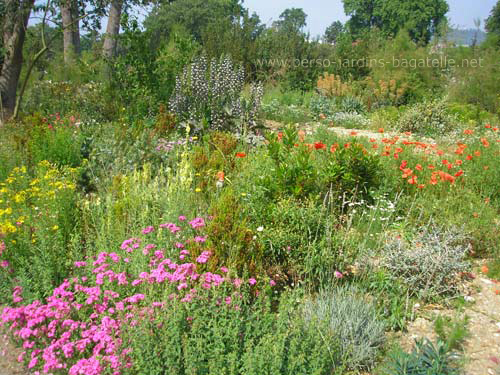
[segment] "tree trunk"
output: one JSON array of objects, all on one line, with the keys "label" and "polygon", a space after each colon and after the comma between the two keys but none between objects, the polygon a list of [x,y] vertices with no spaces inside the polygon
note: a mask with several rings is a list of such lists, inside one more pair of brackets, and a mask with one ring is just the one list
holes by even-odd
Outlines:
[{"label": "tree trunk", "polygon": [[111,4],[107,26],[106,33],[103,46],[103,53],[104,57],[110,59],[114,57],[116,52],[117,38],[119,33],[122,8],[123,4],[123,0],[112,0]]},{"label": "tree trunk", "polygon": [[0,115],[0,123],[10,118],[14,110],[16,101],[16,94],[18,83],[23,61],[23,56],[22,51],[25,38],[25,33],[31,10],[34,5],[34,0],[6,0],[6,6],[7,12],[5,18],[2,32],[3,42],[5,53],[0,73],[0,96],[1,100]]},{"label": "tree trunk", "polygon": [[74,48],[77,55],[80,55],[81,51],[80,33],[79,24],[79,18],[80,14],[79,13],[78,2],[77,0],[73,0],[72,3],[72,16],[73,26],[72,24],[73,38]]},{"label": "tree trunk", "polygon": [[79,54],[80,50],[79,21],[78,23],[78,6],[74,0],[63,0],[60,5],[63,31],[63,42],[64,62],[69,63],[73,61],[75,56]]}]

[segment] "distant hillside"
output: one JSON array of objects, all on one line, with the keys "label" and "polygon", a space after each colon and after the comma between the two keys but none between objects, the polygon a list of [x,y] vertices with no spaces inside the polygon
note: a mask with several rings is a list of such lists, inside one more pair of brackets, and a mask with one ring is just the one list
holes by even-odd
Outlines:
[{"label": "distant hillside", "polygon": [[483,42],[486,38],[486,34],[484,31],[475,29],[451,29],[449,35],[449,40],[454,42],[458,45],[472,45],[473,41],[477,33],[477,43],[479,44]]}]

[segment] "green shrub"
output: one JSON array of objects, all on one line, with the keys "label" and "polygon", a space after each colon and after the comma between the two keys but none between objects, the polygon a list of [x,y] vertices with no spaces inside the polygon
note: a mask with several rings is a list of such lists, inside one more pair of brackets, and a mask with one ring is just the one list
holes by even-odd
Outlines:
[{"label": "green shrub", "polygon": [[407,131],[425,135],[439,135],[448,132],[452,130],[456,120],[449,114],[447,107],[444,101],[428,101],[416,104],[408,109],[401,117],[398,124],[400,131]]},{"label": "green shrub", "polygon": [[455,353],[450,352],[446,344],[439,340],[436,346],[428,340],[416,341],[415,347],[411,353],[407,353],[401,350],[391,353],[389,359],[380,374],[387,375],[458,375],[460,372],[453,360]]},{"label": "green shrub", "polygon": [[348,97],[343,98],[340,105],[342,112],[351,113],[363,114],[365,111],[364,105],[361,100],[355,97],[351,96],[346,96]]},{"label": "green shrub", "polygon": [[319,120],[323,116],[329,117],[333,114],[335,109],[333,101],[327,97],[322,95],[317,95],[312,97],[309,104],[309,109],[315,120]]}]

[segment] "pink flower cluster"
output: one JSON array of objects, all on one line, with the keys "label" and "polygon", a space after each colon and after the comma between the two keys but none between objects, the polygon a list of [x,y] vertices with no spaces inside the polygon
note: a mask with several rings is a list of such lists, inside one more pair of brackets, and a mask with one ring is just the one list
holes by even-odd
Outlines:
[{"label": "pink flower cluster", "polygon": [[[131,350],[122,339],[123,327],[135,327],[142,318],[151,318],[160,311],[168,312],[172,304],[188,303],[196,299],[202,291],[210,291],[224,284],[239,288],[244,280],[238,279],[231,280],[227,275],[198,270],[209,262],[212,253],[206,250],[196,257],[196,263],[188,261],[191,252],[185,248],[193,244],[197,250],[207,238],[199,236],[193,239],[185,239],[184,243],[172,241],[170,253],[179,255],[180,263],[164,256],[167,249],[158,249],[156,244],[142,245],[143,239],[131,238],[124,241],[117,252],[103,252],[85,261],[74,262],[75,270],[80,276],[65,280],[44,302],[38,301],[22,306],[5,308],[0,317],[0,326],[6,326],[14,337],[21,340],[25,351],[18,359],[27,363],[29,369],[36,374],[62,371],[71,375],[96,375],[107,373],[115,375],[132,366]],[[235,301],[241,294],[236,290],[222,299],[229,308],[239,308]],[[13,300],[16,305],[22,302],[22,288],[18,286],[13,289]],[[204,219],[196,218],[188,223],[193,228],[198,229],[204,227]],[[169,229],[172,234],[177,234],[182,229],[174,224],[163,224],[159,227]],[[247,281],[251,288],[256,288],[257,280],[253,277]],[[147,227],[141,232],[146,235],[155,231],[155,227]],[[159,295],[170,295],[166,300],[158,301],[153,298]],[[223,274],[230,273],[226,267],[220,267]]]}]

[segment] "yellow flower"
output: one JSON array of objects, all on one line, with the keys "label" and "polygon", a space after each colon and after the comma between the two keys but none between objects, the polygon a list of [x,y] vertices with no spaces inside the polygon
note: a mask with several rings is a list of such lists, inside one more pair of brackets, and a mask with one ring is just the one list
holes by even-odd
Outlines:
[{"label": "yellow flower", "polygon": [[202,191],[201,188],[197,188],[196,187],[195,192],[201,192]]},{"label": "yellow flower", "polygon": [[52,227],[52,230],[56,231],[60,228],[58,227],[60,226],[56,225]]}]

